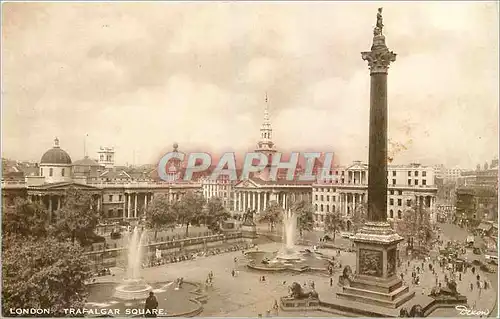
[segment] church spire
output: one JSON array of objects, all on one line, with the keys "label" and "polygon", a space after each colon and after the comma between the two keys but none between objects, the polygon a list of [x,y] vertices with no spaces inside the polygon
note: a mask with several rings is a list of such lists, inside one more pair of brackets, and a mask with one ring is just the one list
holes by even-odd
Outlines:
[{"label": "church spire", "polygon": [[272,141],[272,128],[269,113],[269,99],[266,91],[265,100],[265,105],[263,122],[260,129],[260,139],[257,145],[256,152],[261,152],[269,154],[276,152],[274,148],[274,144]]}]

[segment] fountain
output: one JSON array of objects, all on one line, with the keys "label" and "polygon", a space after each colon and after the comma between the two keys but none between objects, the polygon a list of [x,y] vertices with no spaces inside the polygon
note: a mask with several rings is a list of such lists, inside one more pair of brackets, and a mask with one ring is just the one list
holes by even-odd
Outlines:
[{"label": "fountain", "polygon": [[289,210],[283,214],[283,246],[279,251],[275,252],[253,251],[245,254],[250,261],[247,266],[252,269],[267,271],[275,271],[290,270],[302,272],[309,270],[326,270],[331,262],[328,258],[319,253],[307,249],[302,251],[297,249],[295,242],[297,230],[297,217],[295,213]]},{"label": "fountain", "polygon": [[140,276],[140,271],[142,267],[143,247],[142,242],[145,233],[139,231],[138,227],[135,227],[132,234],[128,233],[128,245],[126,277],[123,279],[123,283],[115,288],[114,297],[124,300],[146,299],[152,287],[146,283],[144,281]]},{"label": "fountain", "polygon": [[[296,250],[295,243],[297,223],[297,216],[289,208],[288,212],[285,212],[283,218],[283,246],[281,250],[277,253],[276,261],[288,262],[292,262],[302,260],[302,255]],[[274,262],[275,260],[271,260],[270,262]]]},{"label": "fountain", "polygon": [[[159,303],[158,308],[160,312],[157,316],[180,317],[192,317],[200,313],[203,308],[202,302],[206,301],[208,297],[199,284],[185,281],[180,285],[176,285],[171,281],[154,281],[147,284],[141,276],[141,272],[143,256],[143,239],[145,236],[145,232],[141,232],[136,226],[132,232],[128,232],[124,239],[128,244],[127,256],[128,262],[125,272],[124,278],[118,285],[114,280],[88,284],[89,291],[89,295],[85,305],[88,314],[97,314],[102,316],[133,317],[141,317],[145,314],[144,305],[145,300],[148,296],[150,291],[153,291]],[[164,315],[160,313],[166,309],[168,310],[168,314]]]}]

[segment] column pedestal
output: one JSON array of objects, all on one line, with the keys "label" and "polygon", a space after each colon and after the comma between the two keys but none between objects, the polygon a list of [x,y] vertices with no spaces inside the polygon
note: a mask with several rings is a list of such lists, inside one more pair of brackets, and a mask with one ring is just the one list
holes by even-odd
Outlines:
[{"label": "column pedestal", "polygon": [[403,284],[396,271],[397,267],[397,244],[403,240],[390,226],[388,222],[367,222],[353,238],[356,248],[356,274],[349,275],[349,282],[343,286],[337,293],[338,298],[351,301],[359,302],[362,310],[362,304],[369,304],[377,306],[395,309],[414,297],[415,292],[409,291],[409,287]]}]

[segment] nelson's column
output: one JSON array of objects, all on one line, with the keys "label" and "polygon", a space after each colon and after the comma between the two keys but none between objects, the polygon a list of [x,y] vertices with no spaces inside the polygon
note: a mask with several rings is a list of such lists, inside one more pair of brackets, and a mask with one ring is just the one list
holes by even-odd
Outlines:
[{"label": "nelson's column", "polygon": [[408,286],[404,286],[397,273],[397,245],[404,239],[395,232],[387,221],[387,93],[387,78],[389,65],[396,60],[396,54],[389,50],[385,43],[385,36],[383,35],[382,8],[378,8],[377,21],[374,31],[373,44],[370,51],[362,53],[362,59],[368,62],[371,80],[370,89],[369,158],[368,193],[368,203],[367,222],[355,235],[353,239],[356,247],[356,274],[349,274],[349,284],[343,286],[337,294],[339,298],[359,302],[362,310],[365,304],[372,304],[379,314],[389,314],[414,296],[414,292],[410,292]]}]

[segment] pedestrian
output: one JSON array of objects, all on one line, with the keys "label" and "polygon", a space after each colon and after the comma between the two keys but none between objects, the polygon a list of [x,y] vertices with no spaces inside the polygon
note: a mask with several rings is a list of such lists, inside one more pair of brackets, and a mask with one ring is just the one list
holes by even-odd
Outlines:
[{"label": "pedestrian", "polygon": [[402,273],[400,275],[402,281],[404,278],[404,274]]},{"label": "pedestrian", "polygon": [[462,275],[463,274],[459,273],[459,281],[463,280],[462,279]]},{"label": "pedestrian", "polygon": [[233,269],[231,273],[233,278],[234,276],[235,278],[235,270]]},{"label": "pedestrian", "polygon": [[470,291],[473,291],[473,283],[470,283]]},{"label": "pedestrian", "polygon": [[333,284],[333,277],[330,277],[330,285],[332,288]]},{"label": "pedestrian", "polygon": [[480,278],[480,276],[481,275],[477,274],[476,278],[479,282]]},{"label": "pedestrian", "polygon": [[152,291],[149,293],[149,297],[146,299],[145,304],[145,309],[144,307],[145,312],[144,316],[147,317],[157,317],[158,306],[158,302]]}]

